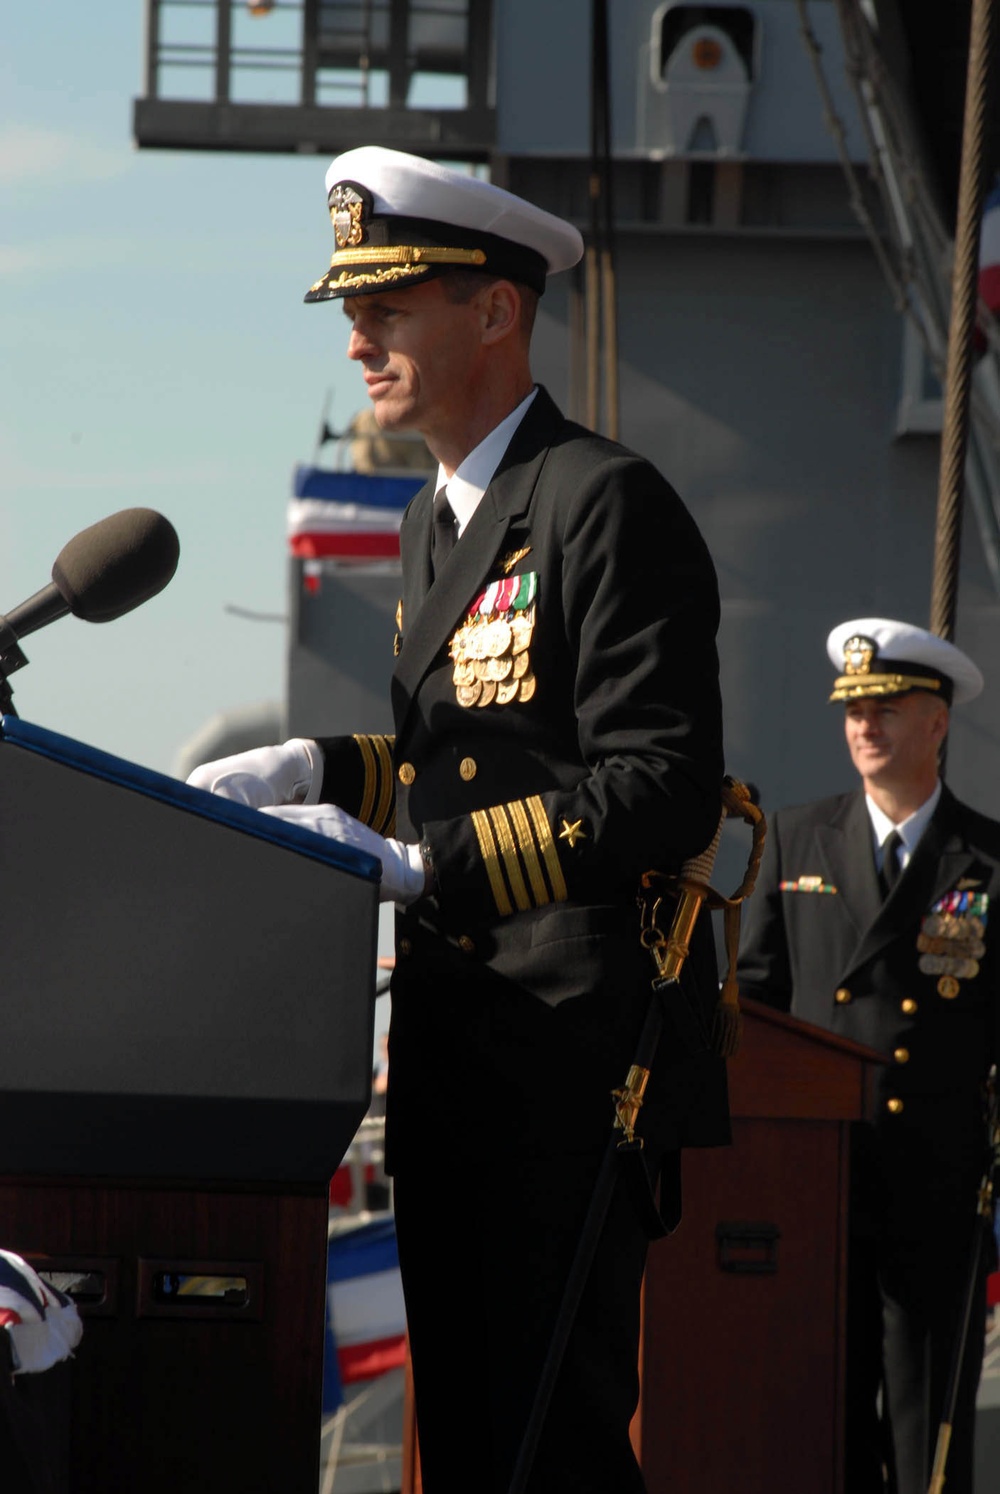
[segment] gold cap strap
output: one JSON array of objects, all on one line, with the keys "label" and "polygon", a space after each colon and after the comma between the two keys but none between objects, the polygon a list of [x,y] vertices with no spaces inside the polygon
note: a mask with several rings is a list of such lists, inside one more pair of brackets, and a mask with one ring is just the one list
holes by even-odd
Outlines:
[{"label": "gold cap strap", "polygon": [[886,674],[870,673],[862,676],[857,674],[842,675],[835,680],[833,691],[829,697],[830,702],[895,695],[915,689],[941,691],[941,681],[931,677],[884,673]]},{"label": "gold cap strap", "polygon": [[407,265],[455,264],[482,267],[487,257],[483,250],[425,246],[392,245],[361,248],[348,248],[335,250],[330,263],[331,269],[342,266],[361,265]]}]

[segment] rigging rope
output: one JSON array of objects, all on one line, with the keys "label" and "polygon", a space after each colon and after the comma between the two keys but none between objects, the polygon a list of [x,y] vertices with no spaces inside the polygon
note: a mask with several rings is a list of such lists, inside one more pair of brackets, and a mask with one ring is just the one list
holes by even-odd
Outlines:
[{"label": "rigging rope", "polygon": [[965,469],[969,424],[969,397],[978,282],[978,252],[982,213],[987,102],[995,32],[994,0],[973,0],[963,128],[947,363],[930,628],[946,640],[954,637],[957,600]]}]

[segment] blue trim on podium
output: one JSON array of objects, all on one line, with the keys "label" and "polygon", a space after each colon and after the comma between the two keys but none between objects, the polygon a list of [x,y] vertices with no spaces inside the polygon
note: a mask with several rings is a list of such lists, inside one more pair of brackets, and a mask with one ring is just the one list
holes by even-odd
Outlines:
[{"label": "blue trim on podium", "polygon": [[0,742],[10,743],[94,776],[271,843],[332,866],[369,882],[381,881],[381,862],[367,853],[183,783],[178,780],[39,727],[16,717],[0,716]]}]

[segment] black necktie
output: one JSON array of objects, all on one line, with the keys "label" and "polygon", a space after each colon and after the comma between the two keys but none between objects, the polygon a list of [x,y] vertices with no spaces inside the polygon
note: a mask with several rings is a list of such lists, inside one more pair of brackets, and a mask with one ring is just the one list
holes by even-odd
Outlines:
[{"label": "black necktie", "polygon": [[443,488],[435,495],[433,509],[433,520],[431,540],[431,560],[432,574],[437,577],[455,544],[457,539],[457,522],[447,497],[447,489]]},{"label": "black necktie", "polygon": [[880,878],[884,896],[888,896],[901,874],[901,867],[898,857],[898,853],[903,846],[902,839],[897,830],[892,830],[883,845],[883,860]]}]

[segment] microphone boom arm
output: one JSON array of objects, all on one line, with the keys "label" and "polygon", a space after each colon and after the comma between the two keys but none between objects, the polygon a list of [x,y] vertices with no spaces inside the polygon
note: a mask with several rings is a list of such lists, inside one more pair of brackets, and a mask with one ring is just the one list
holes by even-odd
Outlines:
[{"label": "microphone boom arm", "polygon": [[54,583],[50,583],[6,615],[0,615],[0,714],[17,715],[12,702],[12,688],[7,677],[28,664],[29,660],[20,646],[20,639],[25,635],[69,613],[71,607]]},{"label": "microphone boom arm", "polygon": [[29,661],[20,646],[16,634],[5,617],[0,616],[0,715],[17,715],[12,699],[12,688],[7,677],[26,665]]}]

